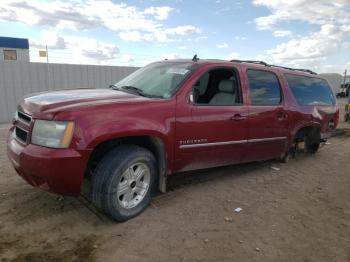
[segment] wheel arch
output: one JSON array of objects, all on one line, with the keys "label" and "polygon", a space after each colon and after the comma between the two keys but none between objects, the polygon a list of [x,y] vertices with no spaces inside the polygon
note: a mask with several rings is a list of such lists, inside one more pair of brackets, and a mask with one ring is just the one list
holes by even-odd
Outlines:
[{"label": "wheel arch", "polygon": [[86,176],[91,176],[94,170],[101,159],[110,151],[114,149],[120,145],[125,144],[136,145],[148,149],[155,157],[157,161],[158,175],[158,189],[162,192],[166,192],[166,183],[168,172],[168,157],[165,143],[162,138],[152,135],[138,135],[134,136],[127,136],[112,138],[101,141],[97,144],[95,146],[90,155],[87,168]]},{"label": "wheel arch", "polygon": [[315,122],[309,122],[311,123],[306,123],[299,125],[295,128],[293,130],[291,138],[292,138],[291,142],[294,143],[296,139],[301,138],[302,138],[305,136],[306,132],[308,132],[313,129],[319,129],[320,131],[321,127],[320,124]]}]

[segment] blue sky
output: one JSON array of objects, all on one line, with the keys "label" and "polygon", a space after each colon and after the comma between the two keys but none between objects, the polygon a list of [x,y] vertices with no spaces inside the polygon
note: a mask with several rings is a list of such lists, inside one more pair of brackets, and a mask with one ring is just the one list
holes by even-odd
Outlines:
[{"label": "blue sky", "polygon": [[201,58],[240,59],[257,59],[280,65],[309,68],[319,72],[335,72],[342,73],[346,68],[350,69],[350,0],[254,0],[250,1],[216,0],[189,1],[183,0],[155,0],[151,1],[139,0],[126,1],[96,0],[80,1],[2,0],[0,7],[0,31],[2,36],[8,36],[29,38],[31,47],[31,61],[42,62],[46,60],[38,57],[38,51],[48,45],[50,62],[93,64],[128,65],[142,66],[153,61],[166,58],[190,58],[196,53]]}]

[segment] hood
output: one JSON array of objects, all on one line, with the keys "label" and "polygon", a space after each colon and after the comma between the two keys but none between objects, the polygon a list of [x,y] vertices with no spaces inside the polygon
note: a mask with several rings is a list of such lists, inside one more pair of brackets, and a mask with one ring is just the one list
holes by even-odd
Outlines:
[{"label": "hood", "polygon": [[26,113],[34,116],[40,113],[51,113],[68,108],[84,106],[88,106],[100,104],[124,102],[139,101],[144,101],[150,98],[147,98],[120,91],[109,89],[76,89],[74,90],[68,90],[48,92],[40,93],[31,95],[26,97],[21,101],[19,108]]}]

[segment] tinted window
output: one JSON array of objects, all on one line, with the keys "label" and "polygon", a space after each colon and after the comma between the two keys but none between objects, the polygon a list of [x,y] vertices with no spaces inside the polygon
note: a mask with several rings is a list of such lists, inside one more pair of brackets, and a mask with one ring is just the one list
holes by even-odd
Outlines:
[{"label": "tinted window", "polygon": [[116,89],[125,89],[125,87],[129,87],[140,90],[143,94],[163,98],[168,98],[172,96],[175,92],[180,84],[184,81],[186,77],[190,75],[195,69],[192,63],[170,62],[156,62],[148,65],[134,72],[113,86]]},{"label": "tinted window", "polygon": [[276,105],[280,104],[281,100],[281,92],[278,80],[275,74],[269,72],[258,70],[248,70],[248,79],[249,83],[250,95],[252,105]]},{"label": "tinted window", "polygon": [[335,99],[333,94],[326,80],[313,77],[300,76],[296,75],[289,74],[285,74],[288,84],[294,95],[297,101],[301,105],[335,105]]}]

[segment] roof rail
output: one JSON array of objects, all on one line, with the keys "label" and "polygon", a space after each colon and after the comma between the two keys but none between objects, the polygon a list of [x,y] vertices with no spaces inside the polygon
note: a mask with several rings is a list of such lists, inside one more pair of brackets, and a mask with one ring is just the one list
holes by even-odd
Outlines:
[{"label": "roof rail", "polygon": [[251,63],[258,64],[266,66],[270,66],[265,62],[264,61],[248,60],[230,60],[230,62],[241,63]]},{"label": "roof rail", "polygon": [[317,73],[313,71],[308,69],[294,68],[287,67],[283,66],[274,65],[270,65],[268,66],[281,68],[294,71],[299,71],[308,73],[312,74],[317,75]]},{"label": "roof rail", "polygon": [[280,66],[276,65],[268,64],[267,63],[263,61],[247,60],[230,60],[230,62],[241,63],[250,63],[257,64],[269,67],[276,67],[285,69],[295,71],[299,71],[308,73],[312,74],[317,75],[317,73],[311,70],[307,69],[289,68],[291,67]]},{"label": "roof rail", "polygon": [[311,70],[307,69],[295,69],[293,70],[305,72],[312,74],[317,75],[317,73]]}]

